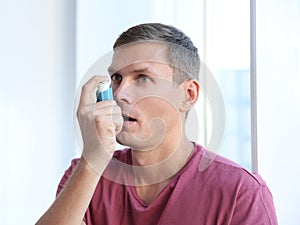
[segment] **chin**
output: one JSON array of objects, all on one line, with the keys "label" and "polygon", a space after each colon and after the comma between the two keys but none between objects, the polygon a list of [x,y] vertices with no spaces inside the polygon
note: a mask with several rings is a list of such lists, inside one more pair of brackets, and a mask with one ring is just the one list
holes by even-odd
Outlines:
[{"label": "chin", "polygon": [[160,145],[161,145],[164,140],[162,139],[158,136],[155,137],[157,138],[148,138],[142,139],[138,137],[131,135],[133,134],[128,134],[121,132],[122,133],[118,134],[116,139],[118,143],[122,145],[127,146],[135,150],[142,151],[150,151],[156,148]]},{"label": "chin", "polygon": [[127,146],[132,148],[132,147],[134,144],[131,137],[129,137],[129,135],[124,134],[124,131],[121,131],[116,137],[117,144],[118,143],[122,145]]}]

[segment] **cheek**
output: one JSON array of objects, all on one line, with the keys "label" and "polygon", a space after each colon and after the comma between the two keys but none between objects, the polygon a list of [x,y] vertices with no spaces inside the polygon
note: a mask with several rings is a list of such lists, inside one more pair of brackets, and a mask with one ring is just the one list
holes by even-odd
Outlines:
[{"label": "cheek", "polygon": [[180,117],[178,105],[178,102],[174,102],[176,101],[170,99],[170,98],[160,96],[158,97],[150,97],[140,101],[138,105],[139,105],[139,107],[142,111],[148,122],[149,121],[155,118],[159,118],[163,120],[168,124],[174,122],[177,118],[179,119]]}]

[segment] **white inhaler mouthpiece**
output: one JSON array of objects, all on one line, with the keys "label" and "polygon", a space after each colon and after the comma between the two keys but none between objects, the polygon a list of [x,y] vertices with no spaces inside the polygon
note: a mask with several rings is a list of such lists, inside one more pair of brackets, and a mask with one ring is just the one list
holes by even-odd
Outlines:
[{"label": "white inhaler mouthpiece", "polygon": [[98,89],[96,94],[97,96],[97,102],[108,100],[112,100],[113,98],[112,90],[111,85],[111,81],[109,78],[108,80],[100,82],[98,85]]}]

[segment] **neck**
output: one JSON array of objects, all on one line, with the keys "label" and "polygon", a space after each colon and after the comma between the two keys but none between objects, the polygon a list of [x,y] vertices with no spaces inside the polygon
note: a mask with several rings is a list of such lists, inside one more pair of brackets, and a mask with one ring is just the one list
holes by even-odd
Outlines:
[{"label": "neck", "polygon": [[135,179],[137,183],[143,185],[147,185],[162,182],[172,178],[179,170],[181,170],[186,163],[189,159],[192,152],[195,146],[184,136],[181,140],[177,142],[173,140],[171,141],[166,141],[156,148],[148,151],[144,151],[132,150],[132,162],[134,167]]}]

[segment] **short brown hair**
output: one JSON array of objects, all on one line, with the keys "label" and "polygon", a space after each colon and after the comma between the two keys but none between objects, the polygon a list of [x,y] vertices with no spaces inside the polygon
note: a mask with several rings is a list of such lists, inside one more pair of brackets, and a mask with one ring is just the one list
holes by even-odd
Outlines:
[{"label": "short brown hair", "polygon": [[136,42],[157,41],[167,42],[169,46],[168,53],[168,59],[170,63],[174,70],[173,80],[180,84],[185,80],[194,79],[198,79],[198,76],[200,68],[200,59],[198,53],[198,49],[194,45],[189,37],[185,35],[182,31],[172,26],[159,23],[145,23],[130,28],[126,31],[122,33],[114,43],[113,48],[114,49],[123,45]]}]

